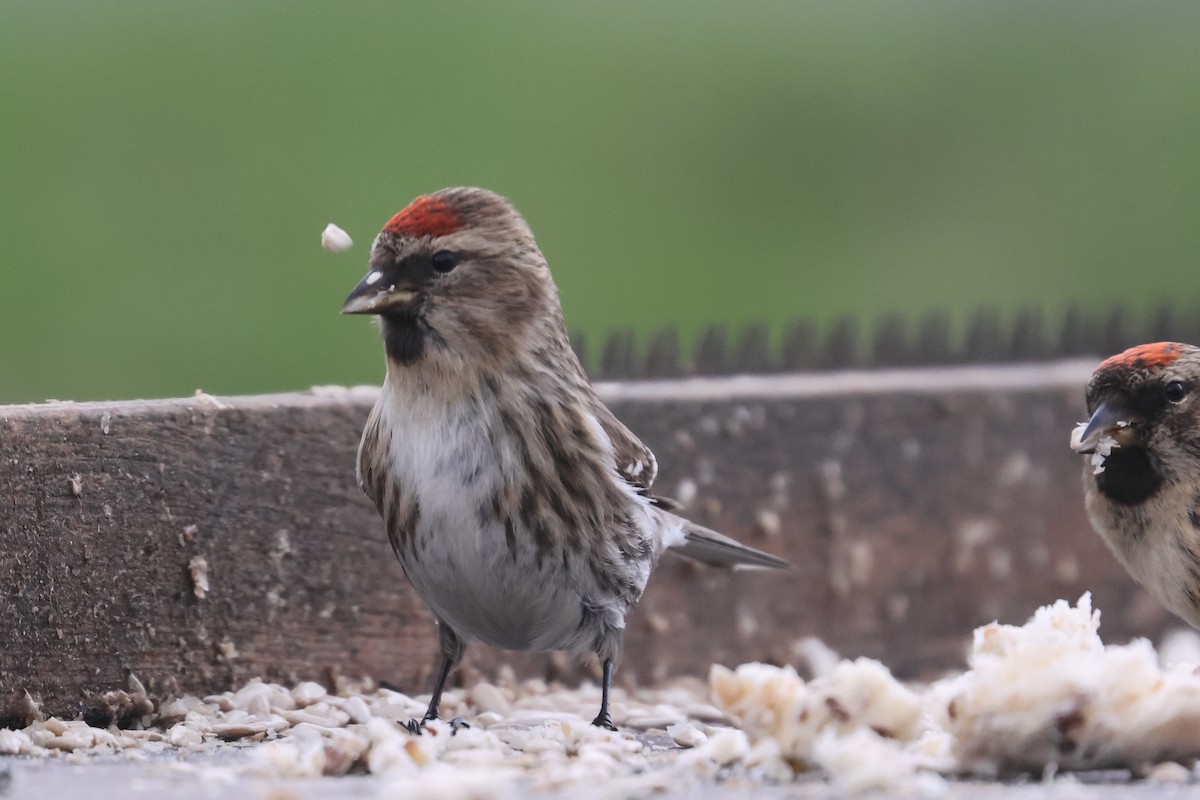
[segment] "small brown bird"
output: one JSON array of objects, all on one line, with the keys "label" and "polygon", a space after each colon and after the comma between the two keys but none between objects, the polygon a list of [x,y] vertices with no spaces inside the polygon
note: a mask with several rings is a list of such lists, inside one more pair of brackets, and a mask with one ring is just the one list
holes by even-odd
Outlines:
[{"label": "small brown bird", "polygon": [[381,394],[365,426],[358,457],[358,483],[376,505],[406,576],[438,620],[442,660],[425,720],[436,719],[447,675],[472,639],[517,651],[563,650],[597,654],[603,664],[602,702],[594,725],[610,728],[609,693],[628,611],[638,601],[659,555],[668,548],[705,563],[722,566],[787,567],[787,563],[676,516],[677,504],[649,493],[657,471],[655,456],[601,403],[569,344],[555,283],[527,223],[504,197],[479,188],[449,188],[416,199],[386,224],[372,245],[367,275],[346,299],[342,313],[378,315],[386,356],[386,375]]},{"label": "small brown bird", "polygon": [[1090,421],[1079,426],[1071,438],[1075,451],[1092,456],[1084,470],[1086,506],[1092,524],[1133,577],[1147,588],[1163,605],[1195,627],[1200,628],[1200,405],[1196,389],[1200,386],[1200,348],[1180,343],[1155,343],[1132,348],[1103,362],[1092,376],[1086,392]]}]

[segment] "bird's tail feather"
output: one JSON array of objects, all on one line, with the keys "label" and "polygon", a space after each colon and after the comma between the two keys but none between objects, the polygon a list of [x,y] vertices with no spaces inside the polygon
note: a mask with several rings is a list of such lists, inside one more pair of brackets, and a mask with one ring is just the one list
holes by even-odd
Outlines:
[{"label": "bird's tail feather", "polygon": [[791,568],[791,564],[785,560],[742,544],[722,534],[684,519],[684,537],[670,548],[675,553],[710,566],[729,568],[765,568],[786,569]]}]

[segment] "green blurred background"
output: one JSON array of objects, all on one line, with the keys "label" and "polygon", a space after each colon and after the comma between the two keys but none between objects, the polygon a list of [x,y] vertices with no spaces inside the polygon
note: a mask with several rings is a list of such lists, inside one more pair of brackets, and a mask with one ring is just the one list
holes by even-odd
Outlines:
[{"label": "green blurred background", "polygon": [[[550,2],[474,3],[8,0],[0,12],[0,402],[270,391],[380,380],[382,354],[368,322],[337,315],[341,300],[361,277],[372,234],[415,194],[454,184],[480,184],[509,195],[529,219],[556,273],[570,326],[596,341],[609,329],[678,327],[686,340],[707,322],[783,324],[806,315],[823,324],[849,313],[869,324],[887,313],[949,308],[959,329],[971,308],[991,303],[1008,316],[1030,305],[1057,316],[1072,302],[1100,311],[1119,305],[1142,315],[1167,298],[1187,315],[1200,306],[1200,3],[1024,2]],[[355,249],[337,257],[318,248],[319,231],[332,220],[355,236]]]}]

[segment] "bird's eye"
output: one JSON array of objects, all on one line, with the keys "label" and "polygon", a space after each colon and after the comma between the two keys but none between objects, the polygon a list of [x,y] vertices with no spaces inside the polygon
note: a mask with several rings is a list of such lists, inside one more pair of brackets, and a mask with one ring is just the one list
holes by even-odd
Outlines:
[{"label": "bird's eye", "polygon": [[1189,387],[1181,381],[1171,381],[1164,386],[1164,394],[1167,400],[1172,403],[1179,403],[1189,394]]},{"label": "bird's eye", "polygon": [[457,253],[447,250],[441,250],[434,253],[431,259],[433,268],[438,272],[444,274],[449,272],[455,268],[461,261],[461,256]]}]

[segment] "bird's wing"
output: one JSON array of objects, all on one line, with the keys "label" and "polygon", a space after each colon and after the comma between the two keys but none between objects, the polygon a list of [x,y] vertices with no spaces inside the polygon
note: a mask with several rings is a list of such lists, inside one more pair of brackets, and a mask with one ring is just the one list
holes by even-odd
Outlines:
[{"label": "bird's wing", "polygon": [[611,411],[600,401],[596,399],[593,411],[594,415],[611,442],[617,470],[620,477],[640,494],[647,497],[656,505],[668,510],[677,510],[682,507],[674,500],[651,495],[650,489],[657,475],[658,465],[653,452],[619,421]]},{"label": "bird's wing", "polygon": [[[708,565],[728,568],[747,567],[770,568],[791,568],[789,562],[761,551],[746,546],[724,535],[679,517],[683,535],[669,546],[675,553]],[[594,408],[595,417],[611,441],[619,475],[629,484],[656,505],[670,512],[681,511],[682,505],[671,499],[650,494],[650,489],[657,474],[657,462],[652,452],[597,399]]]},{"label": "bird's wing", "polygon": [[378,508],[381,494],[379,490],[379,471],[375,458],[379,440],[379,430],[380,416],[378,406],[375,406],[369,416],[359,445],[356,462],[356,477],[359,488]]}]

